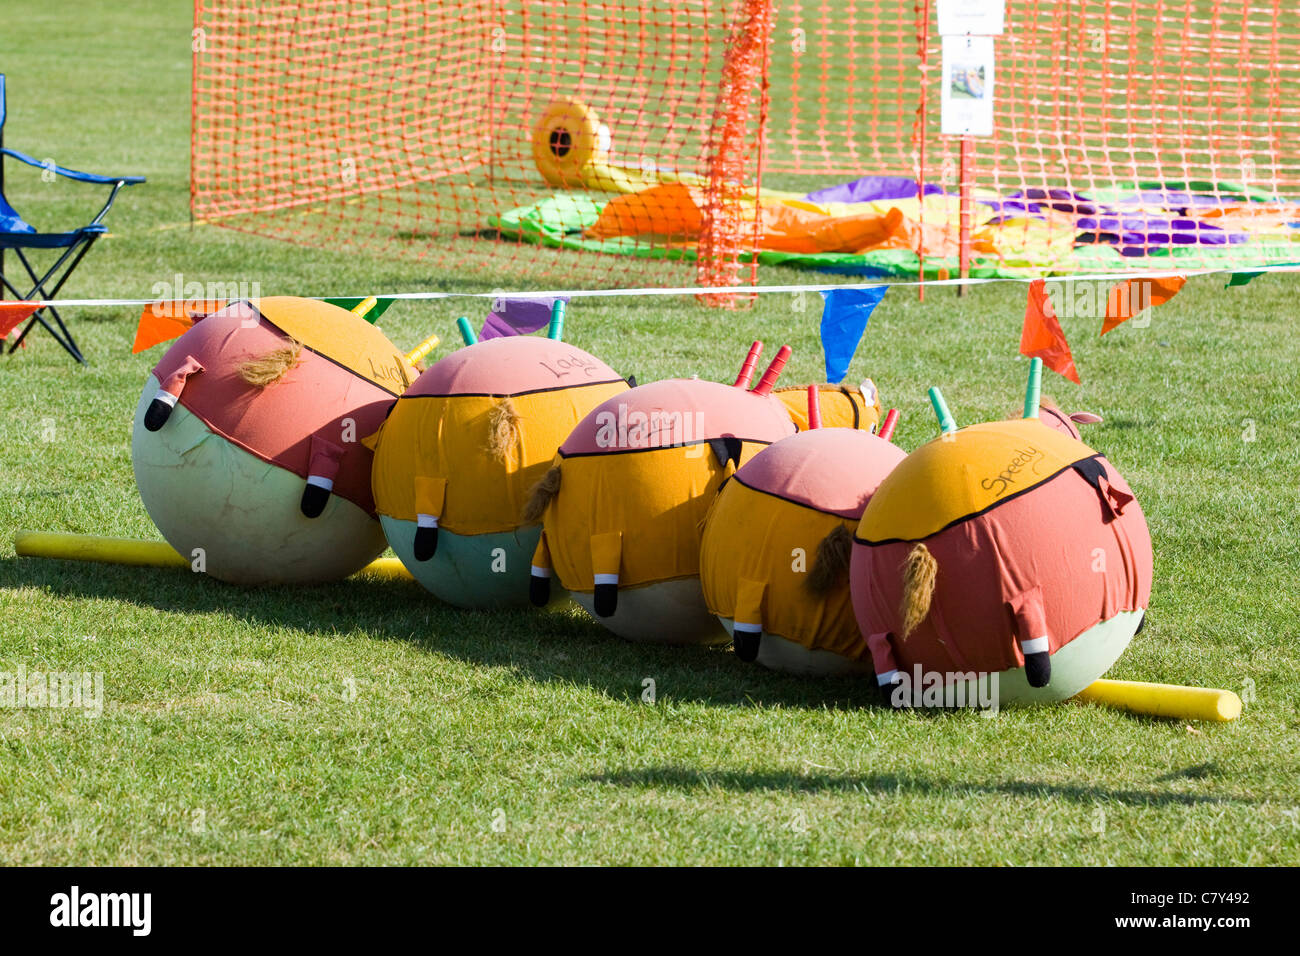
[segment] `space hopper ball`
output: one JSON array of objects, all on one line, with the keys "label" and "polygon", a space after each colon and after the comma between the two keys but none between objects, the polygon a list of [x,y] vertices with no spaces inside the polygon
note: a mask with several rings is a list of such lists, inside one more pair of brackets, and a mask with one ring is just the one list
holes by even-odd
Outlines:
[{"label": "space hopper ball", "polygon": [[784,345],[753,391],[748,389],[762,346],[755,342],[734,386],[693,379],[674,379],[643,385],[606,401],[581,421],[561,446],[550,470],[534,491],[528,511],[543,520],[543,533],[533,560],[532,600],[544,604],[552,573],[577,602],[614,633],[629,641],[666,644],[723,644],[730,638],[704,602],[699,579],[701,525],[720,484],[764,447],[796,432],[785,405],[770,393],[791,351]]},{"label": "space hopper ball", "polygon": [[527,605],[530,562],[541,532],[540,523],[525,524],[521,517],[529,491],[548,471],[557,449],[579,421],[602,402],[630,389],[628,383],[607,365],[581,349],[547,336],[510,336],[476,342],[445,357],[423,372],[397,403],[376,438],[373,488],[377,509],[390,546],[414,577],[441,600],[462,607],[478,608]]},{"label": "space hopper ball", "polygon": [[803,432],[811,427],[809,419],[810,411],[807,394],[809,388],[816,388],[820,427],[859,429],[870,432],[880,425],[882,411],[877,388],[871,379],[866,379],[858,386],[831,384],[789,386],[775,389],[774,394],[784,402],[797,429]]},{"label": "space hopper ball", "polygon": [[334,581],[360,570],[386,548],[370,491],[371,452],[360,440],[379,426],[388,408],[417,374],[407,359],[377,328],[353,313],[321,301],[291,297],[272,297],[232,304],[201,319],[175,341],[150,374],[135,412],[132,447],[135,477],[146,510],[168,543],[200,570],[222,580],[245,585]]},{"label": "space hopper ball", "polygon": [[873,673],[869,650],[859,631],[851,603],[848,572],[852,535],[877,485],[906,457],[883,430],[879,436],[845,427],[820,427],[816,386],[811,386],[808,417],[814,427],[775,443],[758,453],[725,483],[710,508],[702,536],[700,578],[706,602],[733,638],[737,658],[784,672],[813,676],[836,676]]},{"label": "space hopper ball", "polygon": [[1107,672],[1139,628],[1149,601],[1154,559],[1146,521],[1131,489],[1107,459],[1065,432],[1040,421],[1037,377],[1042,365],[1034,360],[1025,418],[957,428],[937,389],[930,391],[944,434],[915,450],[881,484],[865,510],[854,540],[850,574],[854,609],[871,651],[878,682],[886,688],[901,680],[915,680],[916,670],[969,684],[971,673],[997,675],[999,704],[1055,702],[1071,697]]}]

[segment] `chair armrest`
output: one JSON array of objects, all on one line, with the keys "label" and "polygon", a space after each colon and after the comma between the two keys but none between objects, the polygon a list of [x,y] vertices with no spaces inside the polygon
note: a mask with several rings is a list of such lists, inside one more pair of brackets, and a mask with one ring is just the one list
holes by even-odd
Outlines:
[{"label": "chair armrest", "polygon": [[116,184],[129,185],[140,184],[146,181],[144,177],[121,176],[106,176],[72,170],[53,164],[42,162],[13,149],[0,147],[0,153],[11,157],[30,166],[43,169],[48,169],[61,176],[77,181],[98,184],[112,185]]}]

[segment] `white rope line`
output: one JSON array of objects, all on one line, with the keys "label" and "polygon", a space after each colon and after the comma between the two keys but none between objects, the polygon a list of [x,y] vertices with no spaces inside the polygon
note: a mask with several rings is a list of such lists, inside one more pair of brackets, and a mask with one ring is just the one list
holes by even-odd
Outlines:
[{"label": "white rope line", "polygon": [[[457,299],[461,298],[499,300],[535,298],[582,298],[730,294],[739,295],[873,289],[883,287],[949,287],[1007,283],[1029,284],[1040,279],[1050,283],[1113,281],[1246,273],[1300,273],[1300,263],[1295,264],[1247,266],[1233,269],[1223,268],[1084,274],[1030,277],[978,277],[897,281],[871,281],[828,285],[808,284],[710,287],[648,288],[580,290],[574,289],[474,292],[415,292],[351,294],[308,296],[315,299],[364,298],[371,294],[380,299],[419,301]],[[42,307],[108,307],[145,306],[164,300],[150,299],[84,299],[28,300]]]}]

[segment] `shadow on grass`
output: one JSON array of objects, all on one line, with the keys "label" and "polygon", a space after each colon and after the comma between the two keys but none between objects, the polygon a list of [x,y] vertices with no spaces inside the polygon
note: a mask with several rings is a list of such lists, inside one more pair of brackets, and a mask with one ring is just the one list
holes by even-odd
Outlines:
[{"label": "shadow on grass", "polygon": [[1172,771],[1155,779],[1159,782],[1169,782],[1182,779],[1202,779],[1220,774],[1216,762],[1209,762]]},{"label": "shadow on grass", "polygon": [[[795,793],[851,792],[895,795],[899,793],[949,797],[972,792],[990,795],[1007,795],[1021,797],[1057,797],[1088,804],[1110,802],[1140,806],[1198,805],[1203,804],[1252,804],[1256,801],[1223,795],[1116,789],[1093,785],[1059,784],[1015,780],[979,783],[895,774],[853,774],[801,773],[794,771],[701,771],[683,767],[665,766],[586,776],[581,780],[629,788],[661,790],[672,789],[688,792],[716,789],[739,792],[769,791]],[[1175,775],[1168,775],[1157,780],[1173,779]]]},{"label": "shadow on grass", "polygon": [[[1134,417],[1118,416],[1106,417],[1105,428],[1109,430],[1117,430],[1126,431],[1151,428],[1151,422]],[[1088,437],[1088,433],[1084,433],[1084,439]]]},{"label": "shadow on grass", "polygon": [[0,588],[35,588],[59,598],[117,601],[170,614],[223,616],[257,626],[297,631],[308,638],[347,633],[411,643],[427,651],[484,666],[508,668],[529,680],[564,682],[595,689],[616,700],[640,701],[645,678],[653,679],[660,699],[730,706],[780,705],[794,707],[855,709],[880,706],[873,683],[862,679],[797,679],[738,661],[728,648],[636,646],[616,638],[576,607],[491,611],[462,610],[441,603],[413,581],[360,577],[333,584],[296,587],[240,588],[184,571],[12,557],[0,559]]}]

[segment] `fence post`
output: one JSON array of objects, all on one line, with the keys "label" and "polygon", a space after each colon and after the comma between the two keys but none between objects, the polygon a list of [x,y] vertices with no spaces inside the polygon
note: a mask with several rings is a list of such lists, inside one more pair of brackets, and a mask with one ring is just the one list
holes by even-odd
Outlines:
[{"label": "fence post", "polygon": [[[971,255],[972,194],[974,174],[974,142],[971,136],[962,136],[960,140],[959,203],[959,265],[961,279],[969,278]],[[958,296],[963,298],[969,288],[963,284],[958,286]]]}]

